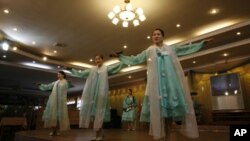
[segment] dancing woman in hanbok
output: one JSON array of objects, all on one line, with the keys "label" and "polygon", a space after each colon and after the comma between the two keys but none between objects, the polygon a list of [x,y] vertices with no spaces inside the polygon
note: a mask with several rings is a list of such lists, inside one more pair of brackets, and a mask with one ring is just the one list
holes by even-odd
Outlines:
[{"label": "dancing woman in hanbok", "polygon": [[119,57],[120,61],[127,65],[136,65],[147,61],[147,81],[145,93],[140,117],[140,121],[145,122],[150,122],[150,127],[149,134],[152,135],[155,140],[163,139],[165,136],[165,127],[164,118],[170,118],[174,121],[182,121],[182,125],[181,132],[188,136],[193,138],[198,137],[198,130],[191,98],[189,88],[185,78],[183,70],[177,56],[181,56],[190,54],[195,52],[199,50],[203,45],[205,41],[201,42],[178,47],[176,46],[169,46],[163,43],[164,33],[163,29],[155,29],[152,34],[152,39],[154,44],[146,49],[139,54],[135,56],[125,56],[121,54],[111,54],[115,57]]},{"label": "dancing woman in hanbok", "polygon": [[127,129],[128,131],[132,131],[135,130],[134,123],[136,119],[136,111],[137,103],[136,99],[133,95],[132,93],[132,89],[128,89],[128,96],[126,96],[123,102],[123,108],[122,121],[127,123]]},{"label": "dancing woman in hanbok", "polygon": [[88,69],[84,71],[80,71],[80,72],[74,69],[71,70],[72,75],[77,77],[86,78],[87,78],[83,91],[81,99],[80,114],[79,127],[82,128],[88,128],[91,120],[94,119],[93,124],[94,131],[96,132],[96,136],[91,140],[103,140],[102,129],[103,122],[107,122],[110,121],[110,108],[108,91],[109,89],[108,79],[108,75],[110,75],[114,74],[118,72],[122,69],[123,65],[124,64],[120,63],[110,66],[105,66],[103,63],[103,56],[101,55],[97,55],[96,57],[95,55],[95,60],[96,66],[90,69]]},{"label": "dancing woman in hanbok", "polygon": [[69,119],[68,115],[67,102],[67,89],[69,88],[70,84],[65,78],[66,78],[66,74],[62,71],[59,71],[57,75],[58,79],[58,80],[49,84],[41,84],[39,85],[39,89],[44,91],[51,90],[53,90],[52,91],[48,99],[46,107],[43,114],[42,119],[43,119],[45,128],[52,128],[52,131],[48,134],[52,136],[55,135],[60,135],[59,130],[63,131],[66,130],[70,129]]}]

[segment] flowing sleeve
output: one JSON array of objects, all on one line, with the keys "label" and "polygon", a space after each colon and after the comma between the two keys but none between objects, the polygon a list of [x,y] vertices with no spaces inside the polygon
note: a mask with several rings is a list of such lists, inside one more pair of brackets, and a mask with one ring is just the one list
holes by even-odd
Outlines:
[{"label": "flowing sleeve", "polygon": [[79,71],[75,69],[71,69],[70,71],[72,75],[73,76],[83,78],[87,78],[90,72],[90,69],[85,70],[83,71]]},{"label": "flowing sleeve", "polygon": [[49,84],[40,84],[39,87],[40,90],[45,91],[52,90],[53,86],[54,86],[55,82],[53,82]]},{"label": "flowing sleeve", "polygon": [[128,56],[120,55],[119,58],[120,61],[127,65],[135,65],[140,64],[146,61],[147,57],[147,53],[145,49],[144,51],[139,54],[138,54],[135,56]]},{"label": "flowing sleeve", "polygon": [[67,81],[67,88],[70,89],[68,88],[73,88],[75,86],[70,82],[72,81]]},{"label": "flowing sleeve", "polygon": [[107,69],[109,75],[115,74],[119,72],[125,65],[124,63],[120,62],[114,65],[108,66]]},{"label": "flowing sleeve", "polygon": [[177,55],[178,56],[182,56],[186,55],[191,54],[200,50],[203,46],[205,41],[200,41],[202,42],[191,44],[190,44],[182,46],[173,46],[173,48],[175,51]]}]

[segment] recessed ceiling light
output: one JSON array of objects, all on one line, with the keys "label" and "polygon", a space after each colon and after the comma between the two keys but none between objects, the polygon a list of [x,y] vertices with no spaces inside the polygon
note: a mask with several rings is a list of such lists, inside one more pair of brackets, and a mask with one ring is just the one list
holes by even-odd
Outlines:
[{"label": "recessed ceiling light", "polygon": [[223,56],[225,57],[229,55],[228,53],[224,53]]},{"label": "recessed ceiling light", "polygon": [[32,44],[35,45],[37,43],[34,41],[32,41]]},{"label": "recessed ceiling light", "polygon": [[152,37],[148,36],[147,35],[147,39],[150,39]]},{"label": "recessed ceiling light", "polygon": [[53,51],[56,55],[57,51],[56,50]]},{"label": "recessed ceiling light", "polygon": [[8,56],[4,55],[3,54],[3,58],[6,58]]},{"label": "recessed ceiling light", "polygon": [[13,31],[17,31],[17,30],[16,26],[14,29],[13,27]]},{"label": "recessed ceiling light", "polygon": [[3,11],[4,13],[9,14],[10,11],[8,9],[4,9]]},{"label": "recessed ceiling light", "polygon": [[127,77],[130,79],[133,77],[130,75]]},{"label": "recessed ceiling light", "polygon": [[46,61],[47,61],[47,57],[43,57],[43,60]]},{"label": "recessed ceiling light", "polygon": [[220,11],[218,9],[214,8],[215,9],[212,9],[208,12],[213,15],[214,15],[218,13]]},{"label": "recessed ceiling light", "polygon": [[197,61],[193,61],[193,64],[197,63],[195,62]]},{"label": "recessed ceiling light", "polygon": [[127,47],[127,45],[124,45],[123,48],[126,49]]},{"label": "recessed ceiling light", "polygon": [[62,68],[60,67],[62,66],[57,66],[58,69]]},{"label": "recessed ceiling light", "polygon": [[93,62],[93,59],[92,58],[88,61]]},{"label": "recessed ceiling light", "polygon": [[14,46],[13,49],[15,52],[17,49],[17,47]]},{"label": "recessed ceiling light", "polygon": [[225,91],[225,95],[228,95],[230,93],[226,92]]},{"label": "recessed ceiling light", "polygon": [[2,49],[6,51],[8,51],[9,47],[9,44],[7,42],[3,42],[2,45]]},{"label": "recessed ceiling light", "polygon": [[237,32],[236,35],[241,35],[241,32]]},{"label": "recessed ceiling light", "polygon": [[179,24],[177,24],[176,27],[178,28],[182,25]]}]

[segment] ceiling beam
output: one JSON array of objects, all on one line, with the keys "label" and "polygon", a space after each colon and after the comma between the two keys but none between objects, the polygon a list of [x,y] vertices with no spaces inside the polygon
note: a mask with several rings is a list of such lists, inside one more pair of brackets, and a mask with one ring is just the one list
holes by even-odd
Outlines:
[{"label": "ceiling beam", "polygon": [[191,39],[175,44],[178,45],[182,45],[187,44],[201,40],[208,38],[210,38],[219,34],[220,34],[231,31],[232,30],[234,30],[242,27],[249,26],[250,24],[250,19],[249,19],[244,22],[230,26],[224,28],[208,33],[198,36],[195,37]]},{"label": "ceiling beam", "polygon": [[246,62],[250,60],[250,55],[246,56],[243,56],[235,58],[228,59],[224,59],[217,61],[214,63],[205,64],[194,67],[188,68],[183,70],[186,71],[184,72],[191,70],[195,70],[204,69],[209,67],[213,67],[214,66],[223,64],[227,63],[231,63],[240,61],[244,61]]},{"label": "ceiling beam", "polygon": [[218,52],[229,49],[238,47],[239,46],[250,44],[250,38],[246,39],[239,41],[231,43],[225,45],[219,46],[209,49],[204,50],[196,53],[193,53],[192,55],[182,56],[184,57],[179,57],[179,60],[182,61],[189,59],[191,59],[197,57],[206,55]]}]

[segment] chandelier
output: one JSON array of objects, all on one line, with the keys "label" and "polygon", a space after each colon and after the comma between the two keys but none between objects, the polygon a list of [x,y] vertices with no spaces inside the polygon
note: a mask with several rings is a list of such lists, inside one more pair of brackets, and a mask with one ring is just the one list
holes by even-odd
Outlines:
[{"label": "chandelier", "polygon": [[118,5],[114,7],[112,11],[108,13],[108,17],[111,19],[113,24],[117,25],[121,19],[122,25],[124,27],[128,27],[129,25],[129,23],[133,23],[134,26],[138,26],[140,23],[141,22],[145,21],[146,18],[144,14],[143,15],[143,10],[142,8],[138,8],[134,9],[133,8],[130,2],[130,0],[124,0],[125,3],[125,7],[121,8],[123,7],[118,6]]}]

